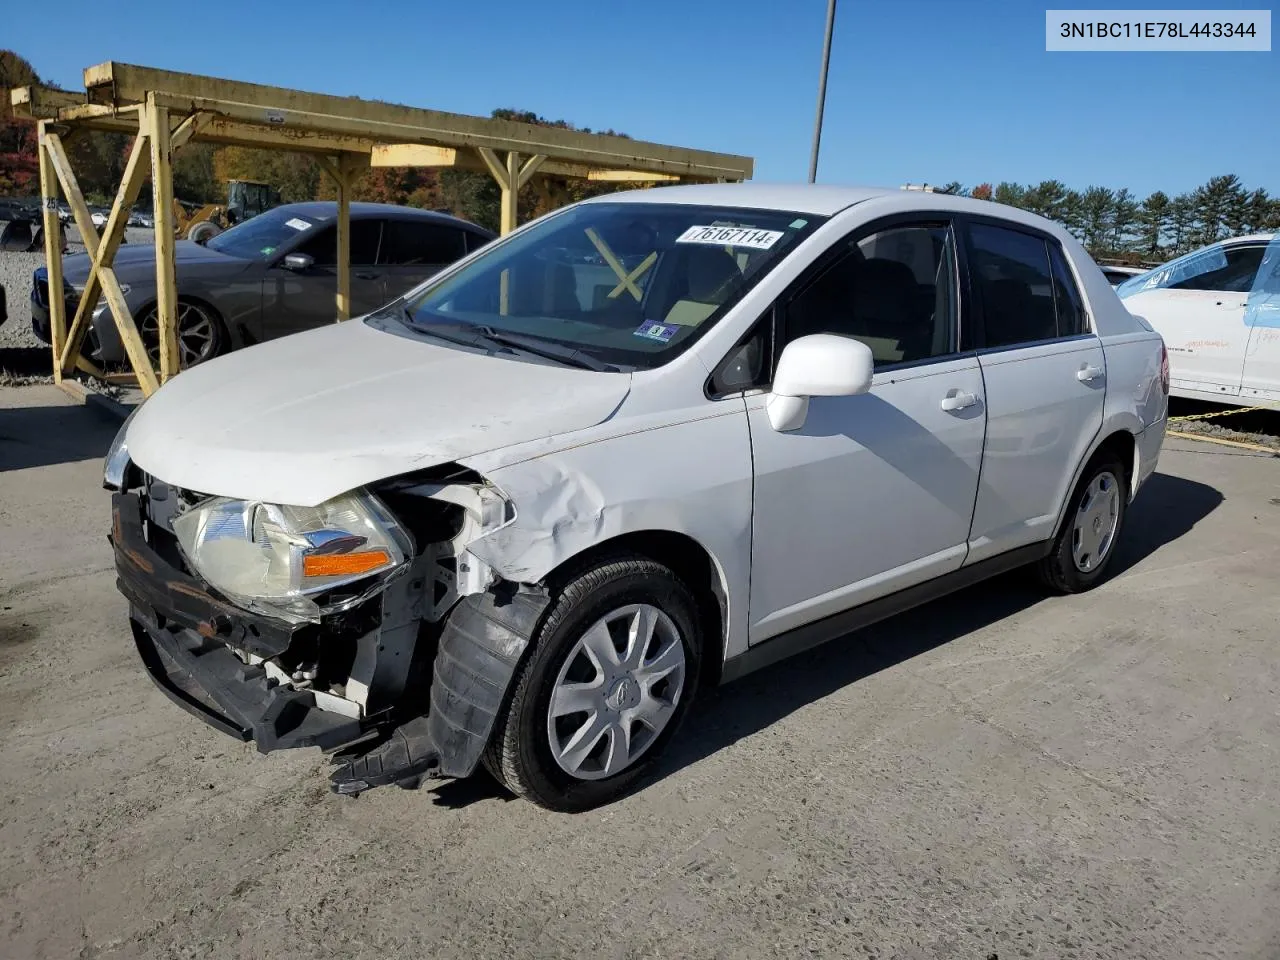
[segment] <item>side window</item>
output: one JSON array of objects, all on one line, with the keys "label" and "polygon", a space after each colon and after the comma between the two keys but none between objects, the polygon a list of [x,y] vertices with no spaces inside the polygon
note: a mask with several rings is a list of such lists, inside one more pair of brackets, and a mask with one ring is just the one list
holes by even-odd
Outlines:
[{"label": "side window", "polygon": [[1250,292],[1266,248],[1265,245],[1247,245],[1224,248],[1205,256],[1202,263],[1196,262],[1193,266],[1202,266],[1181,279],[1169,284],[1168,289],[1177,289],[1224,292]]},{"label": "side window", "polygon": [[414,220],[390,220],[386,222],[380,262],[389,265],[447,265],[461,258],[465,253],[464,238],[462,230],[447,225]]},{"label": "side window", "polygon": [[491,242],[490,238],[477,233],[467,231],[466,234],[466,245],[468,254],[477,250]]},{"label": "side window", "polygon": [[1053,339],[1059,335],[1054,286],[1049,259],[1048,244],[1042,238],[1010,229],[976,223],[970,229],[970,275],[980,294],[983,310],[986,347],[1002,347]]},{"label": "side window", "polygon": [[1073,276],[1067,265],[1065,257],[1059,247],[1053,243],[1048,244],[1053,277],[1053,285],[1057,324],[1057,336],[1062,337],[1077,336],[1087,332],[1086,318],[1082,298]]},{"label": "side window", "polygon": [[[381,221],[365,219],[351,220],[350,263],[357,265],[371,265],[376,263],[381,232]],[[316,266],[335,266],[337,262],[337,226],[327,226],[297,248],[296,252],[312,256]]]},{"label": "side window", "polygon": [[855,337],[870,346],[878,366],[921,361],[955,352],[958,314],[954,237],[949,225],[895,225],[848,243],[846,252],[798,291],[784,306],[783,323],[787,340],[818,333],[833,333]]}]

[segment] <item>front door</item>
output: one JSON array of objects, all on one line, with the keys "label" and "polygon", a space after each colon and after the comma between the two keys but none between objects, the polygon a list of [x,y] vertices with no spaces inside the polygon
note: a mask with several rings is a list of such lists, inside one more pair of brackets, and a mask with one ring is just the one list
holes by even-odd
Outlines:
[{"label": "front door", "polygon": [[1169,265],[1169,280],[1156,288],[1128,297],[1126,307],[1149,320],[1165,341],[1170,360],[1172,390],[1238,397],[1250,332],[1245,323],[1246,304],[1266,243],[1244,243],[1210,248]]},{"label": "front door", "polygon": [[[303,271],[289,270],[278,264],[267,271],[263,283],[263,336],[269,339],[334,322],[336,318],[337,266],[336,226],[322,228],[292,252],[304,254],[313,258],[313,266]],[[384,301],[382,268],[376,264],[383,222],[370,219],[352,219],[350,250],[351,274],[351,318],[376,310]]]},{"label": "front door", "polygon": [[967,227],[967,259],[979,326],[980,357],[988,404],[987,435],[970,542],[969,563],[1053,537],[1060,509],[1079,465],[1101,428],[1106,390],[1106,366],[1102,343],[1089,327],[1079,289],[1056,240],[1037,233],[979,221]]},{"label": "front door", "polygon": [[824,331],[855,337],[871,346],[877,365],[871,392],[857,397],[812,397],[803,426],[781,433],[770,424],[762,395],[749,398],[748,409],[755,473],[749,639],[752,643],[956,569],[963,563],[978,481],[986,411],[982,376],[976,357],[958,349],[960,302],[953,230],[947,218],[927,221],[895,221],[862,229],[833,249],[779,301],[774,313],[781,342]]}]

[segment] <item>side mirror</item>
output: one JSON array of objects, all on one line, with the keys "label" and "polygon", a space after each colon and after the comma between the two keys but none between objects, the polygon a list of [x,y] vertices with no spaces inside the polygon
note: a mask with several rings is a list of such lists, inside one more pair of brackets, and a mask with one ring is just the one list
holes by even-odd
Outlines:
[{"label": "side mirror", "polygon": [[286,269],[298,272],[304,272],[310,269],[314,265],[315,261],[313,257],[307,254],[295,253],[287,254],[283,259],[282,266]]},{"label": "side mirror", "polygon": [[809,398],[816,396],[849,396],[867,393],[871,387],[874,364],[873,354],[867,345],[854,338],[831,334],[816,334],[799,338],[786,346],[779,359],[771,393],[767,401],[767,409],[771,425],[780,432],[799,429],[804,423],[807,415]]}]

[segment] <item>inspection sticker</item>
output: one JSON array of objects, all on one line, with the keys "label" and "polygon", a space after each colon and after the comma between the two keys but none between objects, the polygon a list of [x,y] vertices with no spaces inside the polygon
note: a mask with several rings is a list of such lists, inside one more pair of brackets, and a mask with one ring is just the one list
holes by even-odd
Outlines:
[{"label": "inspection sticker", "polygon": [[725,246],[735,246],[759,249],[769,249],[784,235],[782,231],[767,230],[744,227],[692,226],[676,239],[676,243],[694,243]]},{"label": "inspection sticker", "polygon": [[633,335],[665,343],[670,341],[680,329],[679,325],[661,323],[657,321],[646,321],[633,331]]},{"label": "inspection sticker", "polygon": [[309,229],[312,224],[299,218],[292,218],[286,221],[286,225],[296,230],[300,231]]}]

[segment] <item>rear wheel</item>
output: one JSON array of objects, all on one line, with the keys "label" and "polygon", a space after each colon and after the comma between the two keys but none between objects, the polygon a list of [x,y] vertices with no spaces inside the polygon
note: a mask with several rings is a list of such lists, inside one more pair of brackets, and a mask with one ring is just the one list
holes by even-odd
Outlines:
[{"label": "rear wheel", "polygon": [[1090,589],[1103,579],[1114,555],[1127,507],[1127,477],[1122,462],[1112,454],[1103,453],[1096,456],[1086,469],[1075,490],[1050,554],[1040,563],[1038,572],[1042,581],[1053,590],[1063,593],[1077,593]]},{"label": "rear wheel", "polygon": [[647,559],[628,557],[605,562],[577,576],[560,593],[516,677],[511,698],[496,722],[494,737],[485,755],[486,767],[516,793],[552,810],[583,811],[617,798],[642,777],[675,732],[687,712],[698,684],[702,648],[695,603],[688,589],[668,568]]}]

